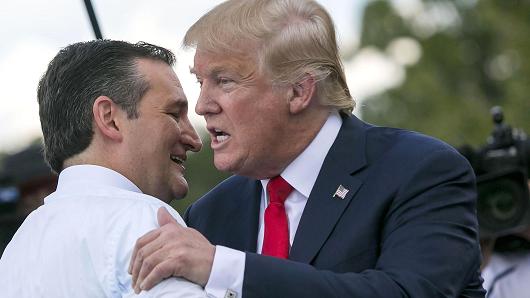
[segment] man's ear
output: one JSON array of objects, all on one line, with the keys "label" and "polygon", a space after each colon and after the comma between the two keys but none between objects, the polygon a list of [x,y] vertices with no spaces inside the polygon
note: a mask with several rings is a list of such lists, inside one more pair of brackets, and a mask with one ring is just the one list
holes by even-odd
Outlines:
[{"label": "man's ear", "polygon": [[316,82],[314,77],[311,73],[306,73],[306,75],[299,81],[292,85],[292,94],[290,94],[289,103],[289,108],[291,113],[296,114],[306,109],[310,104],[314,95],[316,87]]},{"label": "man's ear", "polygon": [[123,113],[115,103],[109,97],[105,96],[99,96],[95,101],[93,105],[93,115],[95,127],[102,135],[113,140],[117,141],[121,141],[123,138],[123,129],[120,124],[121,124],[121,118]]}]

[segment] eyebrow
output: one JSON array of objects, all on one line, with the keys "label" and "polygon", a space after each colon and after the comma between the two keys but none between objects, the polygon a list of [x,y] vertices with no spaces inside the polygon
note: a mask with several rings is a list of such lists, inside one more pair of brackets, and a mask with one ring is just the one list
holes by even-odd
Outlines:
[{"label": "eyebrow", "polygon": [[[225,71],[231,71],[225,67],[221,66],[215,66],[211,68],[207,68],[207,70],[206,70],[209,76],[215,76]],[[190,73],[193,74],[197,75],[197,72],[195,68],[191,66],[190,67]]]},{"label": "eyebrow", "polygon": [[167,109],[178,109],[187,108],[188,106],[188,102],[184,98],[180,97],[176,100],[170,99],[168,104],[166,106]]}]

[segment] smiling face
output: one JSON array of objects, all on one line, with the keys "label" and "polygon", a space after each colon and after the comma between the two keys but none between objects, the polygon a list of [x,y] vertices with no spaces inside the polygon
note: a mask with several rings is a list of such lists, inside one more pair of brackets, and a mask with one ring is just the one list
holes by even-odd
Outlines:
[{"label": "smiling face", "polygon": [[[289,111],[288,88],[273,86],[271,80],[258,70],[256,57],[252,55],[242,57],[221,55],[203,51],[199,48],[196,52],[192,71],[201,85],[201,90],[195,110],[197,114],[204,116],[211,139],[211,144],[214,154],[214,163],[217,169],[256,178],[270,177],[279,174],[295,156],[289,146],[289,135],[293,133]],[[246,51],[251,54],[256,51]]]},{"label": "smiling face", "polygon": [[187,117],[188,103],[178,78],[170,66],[162,62],[148,59],[139,59],[137,65],[139,72],[148,83],[150,87],[138,104],[138,118],[126,120],[124,136],[124,147],[129,157],[128,177],[145,193],[159,198],[167,202],[175,198],[182,198],[188,192],[188,184],[184,177],[184,163],[187,151],[199,151],[201,147],[201,141]]}]

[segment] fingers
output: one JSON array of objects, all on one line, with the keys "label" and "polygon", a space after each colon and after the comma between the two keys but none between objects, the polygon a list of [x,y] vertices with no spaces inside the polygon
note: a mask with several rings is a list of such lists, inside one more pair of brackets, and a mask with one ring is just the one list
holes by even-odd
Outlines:
[{"label": "fingers", "polygon": [[160,233],[160,229],[156,229],[154,230],[149,232],[144,235],[137,240],[131,256],[131,261],[130,261],[128,270],[129,274],[131,274],[133,270],[134,266],[133,266],[137,260],[138,250],[158,237]]},{"label": "fingers", "polygon": [[[132,276],[132,285],[136,292],[139,294],[141,282],[161,263],[169,259],[172,249],[173,241],[177,241],[179,232],[183,227],[178,224],[170,223],[150,232],[138,239],[133,251],[129,267],[129,272]],[[167,277],[156,275],[157,277],[156,281],[158,282]],[[159,208],[159,213],[167,212],[164,207],[162,211]],[[155,280],[153,277],[149,280]],[[162,214],[163,218],[166,215]]]},{"label": "fingers", "polygon": [[[133,286],[138,293],[140,289],[144,290],[143,283],[145,277],[151,273],[153,269],[158,268],[159,264],[160,263],[164,262],[164,258],[163,257],[161,258],[155,255],[150,255],[144,259],[140,266],[139,271],[136,277],[136,281]],[[166,277],[167,276],[161,276],[159,277],[159,281]],[[154,252],[155,254],[158,252]]]},{"label": "fingers", "polygon": [[[133,250],[128,270],[129,274],[131,274],[134,272],[135,264],[143,262],[141,260],[137,260],[138,250],[158,238],[163,231],[160,229],[156,229],[149,232],[145,234],[145,235],[138,239]],[[165,225],[169,223],[176,223],[177,228],[181,226],[178,223],[164,207],[160,207],[157,213],[158,221],[164,223],[159,226]]]},{"label": "fingers", "polygon": [[138,293],[142,290],[149,290],[164,279],[172,276],[175,269],[172,263],[168,259],[167,261],[162,262],[153,268],[150,268],[153,270],[147,270],[150,272],[143,278],[144,275],[142,271],[140,274],[140,278],[138,280],[137,287],[135,287],[135,292]]},{"label": "fingers", "polygon": [[178,222],[176,220],[169,212],[165,207],[161,207],[158,209],[157,216],[159,225],[162,226],[166,224],[173,223],[178,224]]},{"label": "fingers", "polygon": [[161,232],[160,228],[155,230],[151,231],[146,234],[138,239],[133,250],[131,258],[129,265],[129,272],[132,276],[132,286],[135,287],[137,279],[145,257],[149,256],[157,247],[157,245],[153,243],[159,238]]}]

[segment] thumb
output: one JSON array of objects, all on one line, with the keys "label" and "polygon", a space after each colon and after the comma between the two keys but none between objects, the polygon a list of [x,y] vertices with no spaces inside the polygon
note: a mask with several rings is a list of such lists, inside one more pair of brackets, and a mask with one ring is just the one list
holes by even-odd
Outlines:
[{"label": "thumb", "polygon": [[158,209],[157,216],[158,222],[160,226],[161,226],[172,223],[178,224],[178,223],[175,218],[171,215],[165,207],[161,207]]}]

